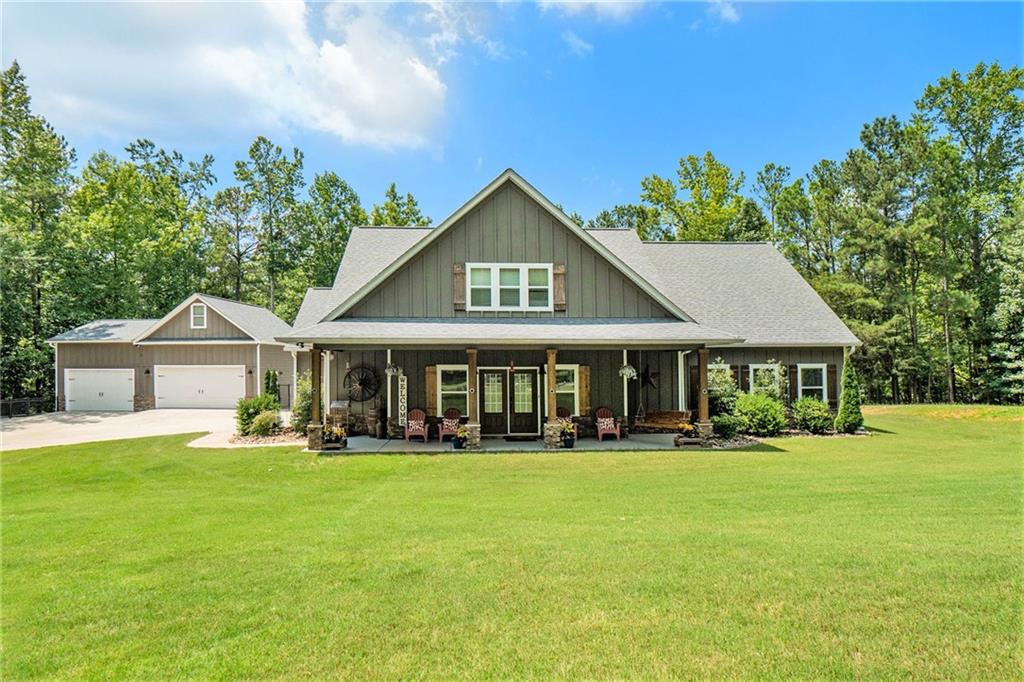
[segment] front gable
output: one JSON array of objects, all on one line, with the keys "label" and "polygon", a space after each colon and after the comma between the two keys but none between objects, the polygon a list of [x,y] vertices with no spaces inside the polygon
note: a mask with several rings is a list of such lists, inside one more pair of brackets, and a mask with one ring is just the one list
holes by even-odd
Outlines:
[{"label": "front gable", "polygon": [[[529,186],[509,176],[495,186],[469,210],[436,229],[441,231],[413,256],[362,294],[346,309],[338,310],[327,319],[342,317],[367,318],[372,317],[435,318],[476,317],[671,318],[686,317],[666,300],[661,300],[647,282],[600,251],[601,245],[541,203],[547,200],[532,197]],[[564,305],[545,311],[465,310],[455,302],[465,298],[466,263],[525,264],[564,266]]]},{"label": "front gable", "polygon": [[[251,336],[226,318],[201,298],[192,296],[168,314],[135,340],[135,342],[177,341],[228,340],[247,343],[254,341]],[[192,325],[192,307],[195,303],[206,307],[205,324],[199,328]]]}]

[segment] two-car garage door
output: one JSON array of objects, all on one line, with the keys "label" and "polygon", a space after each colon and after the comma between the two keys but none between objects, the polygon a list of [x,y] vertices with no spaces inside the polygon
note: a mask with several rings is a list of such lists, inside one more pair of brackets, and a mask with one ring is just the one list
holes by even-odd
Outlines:
[{"label": "two-car garage door", "polygon": [[154,369],[154,379],[155,407],[160,408],[233,408],[239,399],[245,397],[246,369],[244,365],[233,366],[157,365]]}]

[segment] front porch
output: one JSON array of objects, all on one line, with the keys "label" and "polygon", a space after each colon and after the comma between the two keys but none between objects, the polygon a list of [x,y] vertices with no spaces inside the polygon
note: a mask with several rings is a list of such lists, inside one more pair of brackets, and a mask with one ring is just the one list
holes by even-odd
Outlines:
[{"label": "front porch", "polygon": [[[499,437],[482,437],[478,449],[461,451],[453,450],[450,440],[440,444],[435,438],[426,444],[418,440],[409,442],[402,439],[380,439],[366,435],[349,437],[347,449],[329,453],[338,455],[357,454],[452,454],[479,452],[489,453],[534,452],[547,451],[542,438],[538,437],[532,440],[509,440]],[[614,438],[599,441],[595,438],[580,438],[573,449],[582,452],[621,451],[644,451],[676,449],[673,443],[674,434],[661,433],[657,434],[632,434],[627,438],[617,442]]]}]

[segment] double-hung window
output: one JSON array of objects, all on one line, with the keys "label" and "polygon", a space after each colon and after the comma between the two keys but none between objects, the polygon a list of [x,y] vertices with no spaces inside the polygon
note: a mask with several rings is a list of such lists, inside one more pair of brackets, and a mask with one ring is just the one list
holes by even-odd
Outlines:
[{"label": "double-hung window", "polygon": [[558,366],[556,370],[556,408],[566,408],[572,416],[578,414],[577,388],[578,366]]},{"label": "double-hung window", "polygon": [[438,416],[443,415],[449,408],[456,408],[465,416],[468,412],[468,366],[438,366],[437,370],[438,382]]},{"label": "double-hung window", "polygon": [[193,303],[190,308],[190,327],[193,329],[205,329],[207,326],[207,305],[200,303]]},{"label": "double-hung window", "polygon": [[798,386],[798,395],[800,398],[807,397],[815,397],[823,402],[827,402],[827,376],[825,364],[797,364]]},{"label": "double-hung window", "polygon": [[469,263],[467,283],[467,311],[553,311],[552,294],[553,265],[549,263]]},{"label": "double-hung window", "polygon": [[749,385],[751,393],[758,392],[775,393],[779,383],[779,366],[775,364],[751,364],[749,367]]}]

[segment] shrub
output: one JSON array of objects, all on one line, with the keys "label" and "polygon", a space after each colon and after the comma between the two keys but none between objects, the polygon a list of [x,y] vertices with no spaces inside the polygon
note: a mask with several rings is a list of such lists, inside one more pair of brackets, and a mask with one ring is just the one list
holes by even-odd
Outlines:
[{"label": "shrub", "polygon": [[760,436],[771,436],[779,434],[787,423],[785,407],[780,401],[761,393],[744,393],[739,396],[736,404],[735,415],[743,420],[743,431]]},{"label": "shrub", "polygon": [[265,373],[263,380],[264,388],[264,393],[277,397],[279,396],[279,387],[278,372],[274,370],[268,369]]},{"label": "shrub", "polygon": [[711,418],[714,434],[719,437],[725,439],[731,439],[744,427],[744,419],[735,415],[725,414],[721,414]]},{"label": "shrub", "polygon": [[248,431],[248,435],[259,436],[268,436],[274,433],[277,429],[279,425],[279,415],[277,411],[268,411],[260,412],[252,421]]},{"label": "shrub", "polygon": [[[708,389],[709,411],[710,415],[733,414],[739,393],[736,380],[728,366],[723,367],[708,367]],[[716,358],[714,365],[722,365],[722,358]]]},{"label": "shrub", "polygon": [[788,395],[789,378],[785,366],[773,359],[769,359],[763,367],[756,368],[752,373],[752,383],[750,391],[764,393],[778,400],[784,401]]},{"label": "shrub", "polygon": [[244,398],[239,400],[236,407],[236,418],[238,433],[242,435],[249,435],[249,430],[253,421],[259,414],[269,411],[276,412],[280,410],[280,406],[275,395],[262,394],[251,398]]},{"label": "shrub", "polygon": [[832,425],[833,419],[826,404],[816,397],[805,397],[793,402],[792,407],[793,417],[796,428],[816,434],[826,433]]},{"label": "shrub", "polygon": [[861,403],[862,399],[859,378],[853,365],[847,362],[842,374],[841,393],[837,416],[834,425],[836,431],[842,433],[854,433],[863,425],[863,417],[861,411]]},{"label": "shrub", "polygon": [[296,377],[296,394],[294,403],[292,407],[290,423],[294,431],[305,436],[308,425],[312,419],[312,399],[311,380],[309,372],[305,372]]}]

